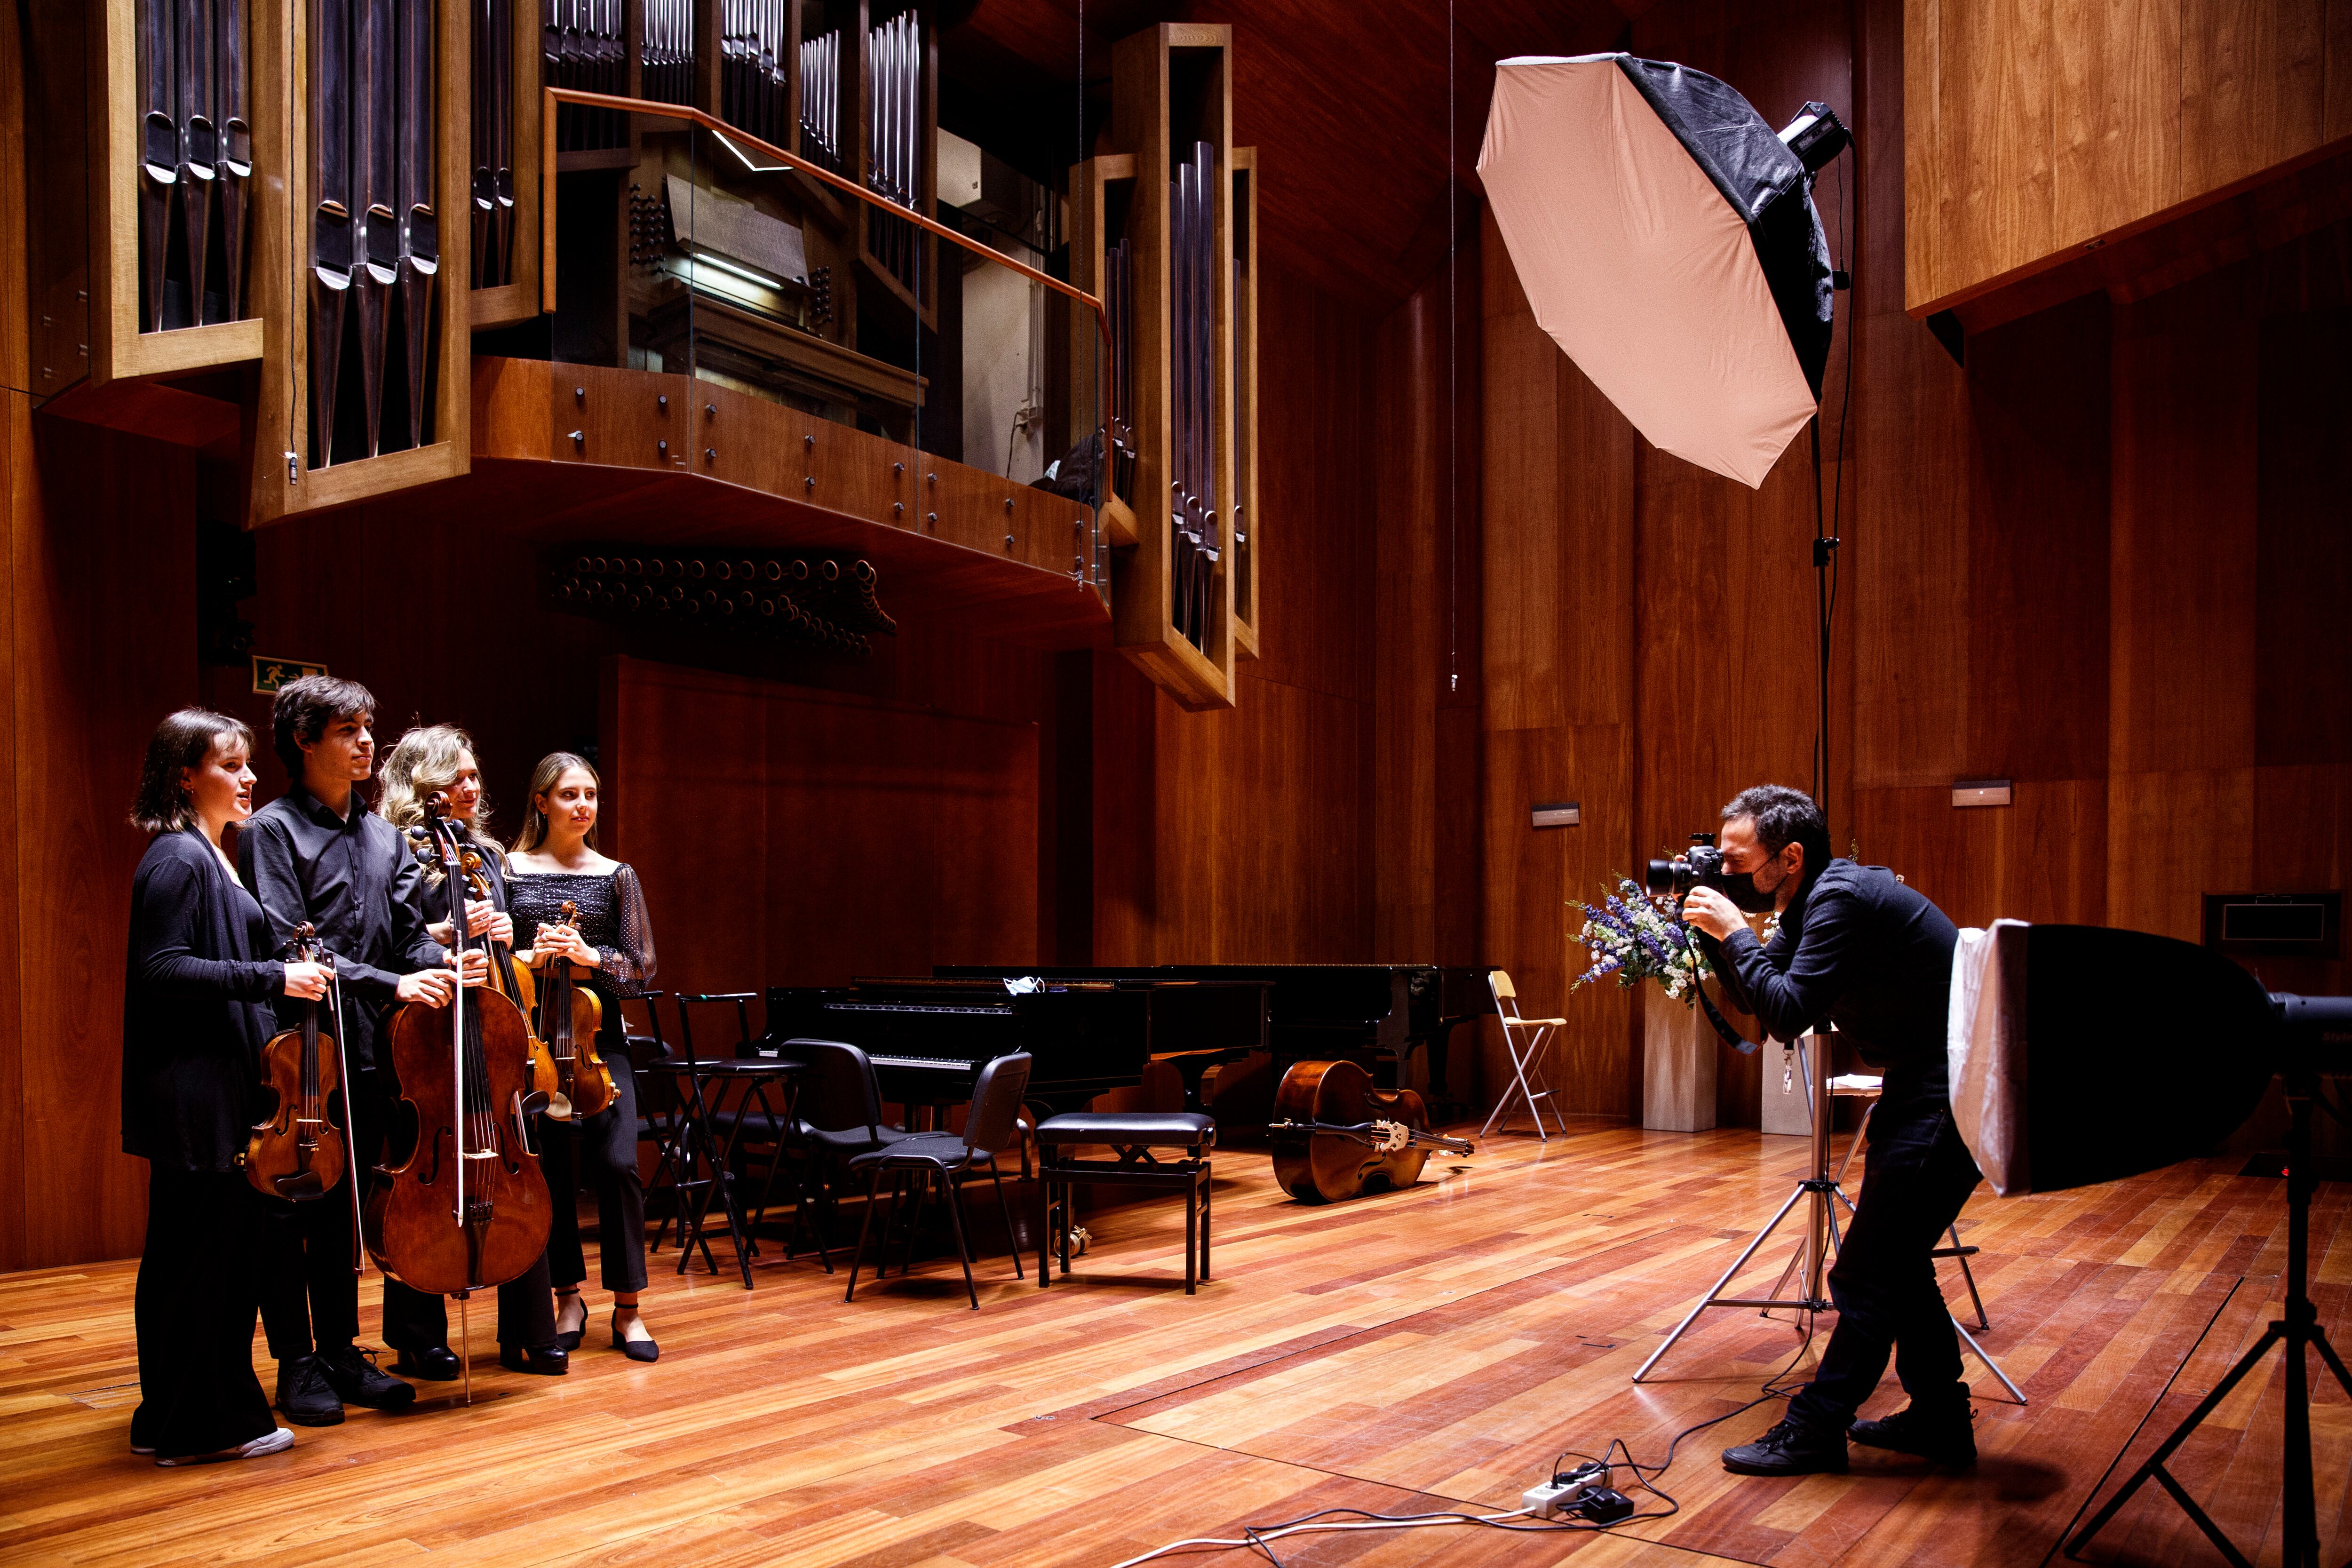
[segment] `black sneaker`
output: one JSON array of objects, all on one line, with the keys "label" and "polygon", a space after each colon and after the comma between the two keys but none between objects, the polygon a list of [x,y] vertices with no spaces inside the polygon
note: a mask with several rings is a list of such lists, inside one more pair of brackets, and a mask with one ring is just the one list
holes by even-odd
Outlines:
[{"label": "black sneaker", "polygon": [[344,1421],[343,1400],[331,1384],[321,1357],[313,1353],[279,1362],[275,1406],[289,1422],[305,1426],[328,1426]]},{"label": "black sneaker", "polygon": [[404,1408],[413,1404],[417,1394],[414,1386],[377,1369],[370,1352],[363,1352],[354,1345],[347,1344],[321,1352],[319,1357],[327,1381],[344,1404],[380,1409]]},{"label": "black sneaker", "polygon": [[1922,1410],[1913,1404],[1883,1418],[1856,1422],[1849,1430],[1850,1440],[1866,1446],[1916,1456],[1958,1469],[1972,1467],[1978,1457],[1972,1431],[1972,1411],[1965,1404],[1944,1410]]},{"label": "black sneaker", "polygon": [[1799,1476],[1816,1473],[1844,1473],[1849,1466],[1846,1441],[1843,1434],[1819,1432],[1784,1421],[1776,1424],[1752,1442],[1723,1450],[1723,1467],[1731,1473],[1763,1476]]}]

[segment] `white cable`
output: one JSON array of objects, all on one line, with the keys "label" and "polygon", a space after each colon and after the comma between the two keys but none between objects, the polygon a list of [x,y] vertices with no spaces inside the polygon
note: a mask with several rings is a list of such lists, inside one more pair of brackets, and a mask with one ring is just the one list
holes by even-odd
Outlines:
[{"label": "white cable", "polygon": [[1188,1547],[1205,1547],[1224,1550],[1255,1548],[1258,1542],[1279,1540],[1294,1534],[1333,1531],[1426,1528],[1465,1524],[1495,1524],[1528,1516],[1525,1509],[1489,1515],[1433,1514],[1331,1523],[1301,1523],[1251,1532],[1252,1538],[1191,1538],[1169,1543],[1116,1564],[1114,1568],[1129,1568]]}]

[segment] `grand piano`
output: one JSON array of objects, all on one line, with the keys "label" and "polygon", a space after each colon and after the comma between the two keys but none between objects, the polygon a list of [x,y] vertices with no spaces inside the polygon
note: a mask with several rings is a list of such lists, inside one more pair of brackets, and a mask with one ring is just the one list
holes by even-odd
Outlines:
[{"label": "grand piano", "polygon": [[1487,966],[1340,964],[1178,965],[1129,968],[1053,968],[1028,970],[978,966],[939,966],[933,973],[942,979],[988,980],[1030,974],[1052,983],[1187,981],[1196,983],[1263,984],[1268,988],[1267,1045],[1277,1075],[1296,1060],[1348,1058],[1360,1061],[1391,1088],[1413,1050],[1426,1047],[1433,1097],[1446,1100],[1449,1043],[1455,1026],[1496,1011]]},{"label": "grand piano", "polygon": [[755,1047],[761,1054],[787,1055],[787,1041],[805,1037],[843,1041],[861,1047],[874,1063],[884,1100],[911,1106],[944,1106],[968,1100],[980,1068],[994,1057],[1024,1050],[1034,1058],[1026,1098],[1056,1110],[1081,1109],[1104,1091],[1139,1085],[1151,1061],[1169,1060],[1184,1081],[1187,1105],[1199,1108],[1201,1079],[1210,1067],[1266,1048],[1269,984],[1260,979],[1197,979],[1161,973],[1056,977],[1008,970],[855,979],[848,987],[771,987],[767,993],[767,1031]]}]

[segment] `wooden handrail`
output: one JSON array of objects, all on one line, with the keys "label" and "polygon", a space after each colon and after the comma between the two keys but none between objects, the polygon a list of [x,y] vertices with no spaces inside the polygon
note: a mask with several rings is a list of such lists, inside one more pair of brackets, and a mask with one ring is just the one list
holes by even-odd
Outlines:
[{"label": "wooden handrail", "polygon": [[[1061,293],[1091,310],[1106,345],[1112,342],[1101,300],[1070,284],[1022,263],[954,228],[870,192],[854,181],[764,141],[695,107],[551,87],[542,89],[549,102],[654,115],[691,122],[728,141],[742,143],[781,161],[782,164],[870,205],[884,208],[887,215],[971,251],[1036,283]],[[551,154],[546,159],[551,183],[554,160]]]}]

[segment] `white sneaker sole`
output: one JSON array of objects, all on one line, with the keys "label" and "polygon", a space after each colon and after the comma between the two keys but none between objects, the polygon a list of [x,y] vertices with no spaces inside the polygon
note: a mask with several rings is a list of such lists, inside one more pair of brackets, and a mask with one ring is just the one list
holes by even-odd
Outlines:
[{"label": "white sneaker sole", "polygon": [[158,1458],[155,1462],[159,1467],[172,1468],[256,1458],[283,1451],[292,1445],[294,1433],[287,1427],[274,1427],[272,1431],[236,1447],[202,1455]]}]

